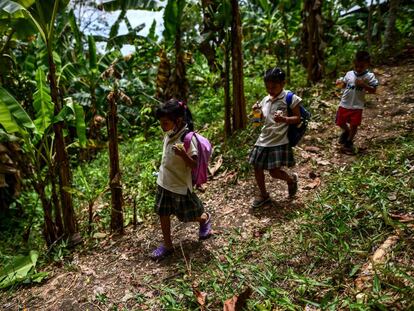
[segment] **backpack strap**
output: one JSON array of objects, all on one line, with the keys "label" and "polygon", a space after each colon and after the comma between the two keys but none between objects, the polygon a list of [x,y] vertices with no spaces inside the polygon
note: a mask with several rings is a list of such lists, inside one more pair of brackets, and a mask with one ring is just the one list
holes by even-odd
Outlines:
[{"label": "backpack strap", "polygon": [[191,131],[190,131],[184,134],[184,136],[183,141],[185,150],[188,151],[189,147],[190,147],[190,143],[192,139],[193,135],[195,135],[195,132]]},{"label": "backpack strap", "polygon": [[288,109],[290,109],[291,103],[292,105],[293,97],[294,93],[290,91],[288,91],[286,96],[285,98],[287,105]]},{"label": "backpack strap", "polygon": [[287,104],[287,108],[288,116],[291,116],[292,115],[292,111],[290,107],[292,103],[293,99],[293,97],[294,93],[290,91],[288,91],[286,96],[285,99]]}]

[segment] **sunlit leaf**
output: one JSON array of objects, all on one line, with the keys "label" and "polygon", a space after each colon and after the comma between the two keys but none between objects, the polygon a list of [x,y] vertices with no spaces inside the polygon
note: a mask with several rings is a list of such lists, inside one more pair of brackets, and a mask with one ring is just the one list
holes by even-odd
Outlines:
[{"label": "sunlit leaf", "polygon": [[21,105],[17,101],[9,92],[4,89],[5,88],[0,87],[0,122],[8,133],[15,133],[19,131],[19,127],[30,128],[34,130],[35,126],[32,120]]},{"label": "sunlit leaf", "polygon": [[0,288],[5,288],[10,286],[18,282],[26,280],[34,269],[38,258],[38,252],[31,250],[28,256],[24,256],[14,257],[11,262],[0,271]]},{"label": "sunlit leaf", "polygon": [[41,136],[52,122],[54,111],[54,105],[51,98],[50,93],[50,89],[46,83],[46,79],[43,70],[39,68],[36,73],[37,91],[33,95],[33,104],[36,111],[36,118],[34,122],[36,126],[38,132]]}]

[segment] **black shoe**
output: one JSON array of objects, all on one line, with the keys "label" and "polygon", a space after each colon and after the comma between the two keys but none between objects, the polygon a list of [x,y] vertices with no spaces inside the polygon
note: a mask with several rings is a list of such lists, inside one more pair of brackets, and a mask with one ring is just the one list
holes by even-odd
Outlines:
[{"label": "black shoe", "polygon": [[342,151],[346,154],[350,155],[354,155],[355,153],[355,151],[354,146],[352,141],[347,141],[344,145]]},{"label": "black shoe", "polygon": [[347,141],[344,143],[344,147],[348,149],[353,149],[354,147],[353,142],[351,141]]},{"label": "black shoe", "polygon": [[347,143],[348,139],[348,133],[347,131],[343,131],[339,138],[338,142],[340,143],[338,144],[345,145]]}]

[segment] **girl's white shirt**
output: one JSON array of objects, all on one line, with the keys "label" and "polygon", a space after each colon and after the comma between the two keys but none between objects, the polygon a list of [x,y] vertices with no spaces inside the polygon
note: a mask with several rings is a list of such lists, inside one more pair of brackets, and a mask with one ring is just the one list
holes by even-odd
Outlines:
[{"label": "girl's white shirt", "polygon": [[[184,127],[171,137],[169,135],[165,135],[164,139],[162,159],[157,180],[158,185],[174,193],[186,195],[188,190],[193,191],[191,169],[179,155],[176,155],[174,150],[172,149],[174,145],[183,143],[181,139],[184,132],[188,130],[187,127]],[[197,146],[197,142],[194,135],[187,152],[187,154],[191,156],[198,155]]]},{"label": "girl's white shirt", "polygon": [[[262,110],[263,118],[263,126],[260,134],[255,144],[256,146],[267,147],[272,147],[287,144],[289,141],[287,135],[288,128],[288,124],[274,121],[274,115],[277,110],[281,111],[283,116],[287,116],[287,104],[286,100],[287,90],[283,90],[276,98],[272,100],[269,95],[265,96],[262,100],[260,104]],[[292,98],[291,109],[292,109],[301,102],[301,98],[295,94],[294,94]]]}]

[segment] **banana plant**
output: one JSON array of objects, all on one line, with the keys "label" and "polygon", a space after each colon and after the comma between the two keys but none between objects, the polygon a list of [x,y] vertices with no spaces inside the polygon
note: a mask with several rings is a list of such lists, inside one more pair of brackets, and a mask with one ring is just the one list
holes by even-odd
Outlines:
[{"label": "banana plant", "polygon": [[[54,123],[60,122],[64,119],[76,126],[79,139],[84,143],[86,140],[84,133],[83,111],[82,106],[68,102],[61,111],[58,116],[54,116],[54,106],[51,100],[50,91],[43,71],[39,68],[36,73],[36,78],[37,90],[33,96],[33,105],[36,116],[34,120],[27,114],[25,110],[15,98],[6,90],[0,86],[0,124],[4,131],[3,140],[9,141],[14,140],[20,140],[24,152],[24,156],[14,159],[20,164],[19,167],[24,170],[24,174],[28,179],[33,188],[37,193],[42,204],[44,212],[44,231],[45,239],[48,245],[52,245],[62,234],[64,230],[61,214],[61,205],[56,190],[53,183],[55,174],[54,169],[55,165],[54,158],[53,146],[55,142],[51,133]],[[52,199],[47,197],[45,187],[52,182]],[[42,163],[46,164],[46,172]],[[52,205],[55,210],[53,214],[52,210]],[[56,215],[53,221],[52,214]]]},{"label": "banana plant", "polygon": [[[56,66],[54,57],[55,37],[55,23],[58,15],[67,5],[70,0],[37,0],[35,1],[21,0],[12,1],[8,0],[0,0],[0,7],[1,13],[11,16],[13,18],[22,18],[30,23],[33,33],[39,36],[46,46],[49,72],[48,74],[51,96],[54,108],[54,115],[59,115],[62,109],[62,104],[59,99],[59,93],[56,74]],[[53,124],[54,138],[54,149],[56,153],[55,159],[59,177],[59,185],[60,201],[62,208],[63,215],[64,235],[71,238],[76,236],[77,228],[71,193],[66,189],[71,188],[72,178],[66,146],[63,133],[64,122],[58,122]]]},{"label": "banana plant", "polygon": [[171,71],[169,78],[168,88],[165,91],[164,98],[169,98],[173,97],[186,100],[188,95],[189,87],[188,81],[186,75],[185,57],[182,45],[183,29],[183,23],[185,16],[186,7],[190,5],[184,0],[172,1],[174,0],[169,0],[165,8],[163,17],[165,29],[163,33],[164,41],[167,50],[172,47],[175,55],[175,63]]}]

